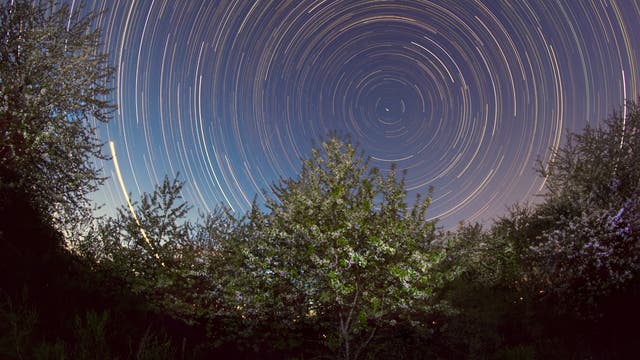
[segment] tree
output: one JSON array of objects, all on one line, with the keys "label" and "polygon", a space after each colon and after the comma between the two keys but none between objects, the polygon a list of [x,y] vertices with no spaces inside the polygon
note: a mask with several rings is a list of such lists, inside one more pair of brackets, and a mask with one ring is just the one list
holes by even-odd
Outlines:
[{"label": "tree", "polygon": [[264,214],[255,209],[246,222],[248,227],[243,240],[227,247],[239,246],[240,267],[249,280],[243,282],[238,273],[228,292],[228,299],[247,319],[258,319],[262,316],[276,317],[278,321],[295,327],[296,323],[311,322],[319,324],[322,334],[319,340],[335,350],[338,356],[345,359],[359,358],[375,335],[378,328],[404,322],[424,327],[424,317],[437,303],[434,293],[448,275],[432,270],[444,255],[431,244],[435,237],[435,223],[424,219],[430,199],[419,197],[412,208],[405,201],[404,180],[397,177],[393,166],[385,178],[377,168],[369,168],[367,160],[351,145],[335,137],[321,143],[321,149],[314,149],[310,159],[304,160],[300,176],[295,179],[287,179],[272,188],[276,197],[267,200],[268,213]]},{"label": "tree", "polygon": [[164,181],[156,187],[152,193],[144,193],[139,201],[134,202],[131,207],[125,206],[119,208],[116,216],[99,221],[92,232],[74,244],[74,248],[99,269],[123,281],[132,292],[148,297],[149,305],[186,321],[193,321],[203,302],[208,301],[201,295],[213,287],[211,280],[205,276],[205,264],[204,260],[208,247],[195,240],[195,227],[186,219],[190,208],[183,200],[181,194],[183,184],[176,179],[172,181],[165,177]]},{"label": "tree", "polygon": [[568,135],[566,145],[556,151],[547,167],[539,166],[538,172],[546,179],[546,201],[572,202],[578,211],[588,208],[598,207],[603,208],[616,203],[620,204],[636,194],[640,185],[640,153],[637,149],[640,145],[640,104],[629,100],[626,105],[626,115],[619,111],[613,113],[611,117],[605,120],[602,126],[595,127],[587,126],[582,133],[572,133]]},{"label": "tree", "polygon": [[[531,277],[539,276],[539,272],[531,258],[531,246],[544,225],[538,221],[534,206],[525,204],[512,206],[506,215],[499,218],[485,231],[480,224],[462,224],[455,232],[444,234],[447,239],[447,259],[444,266],[459,266],[460,274],[454,281],[447,283],[443,294],[457,312],[441,322],[448,324],[442,328],[441,333],[451,355],[458,351],[457,357],[473,358],[477,357],[510,358],[506,354],[514,350],[533,351],[534,339],[543,339],[545,334],[539,330],[539,324],[534,316],[540,299],[545,293]],[[527,359],[528,355],[519,355]]]},{"label": "tree", "polygon": [[493,357],[508,357],[506,350],[522,351],[511,355],[538,357],[624,357],[635,352],[633,333],[628,331],[640,318],[636,304],[640,298],[639,276],[640,272],[640,151],[640,108],[637,103],[627,102],[626,113],[616,112],[599,127],[588,127],[581,132],[570,134],[565,145],[553,154],[551,163],[538,169],[546,181],[547,190],[539,204],[514,206],[507,215],[496,220],[487,232],[478,225],[463,226],[450,237],[447,264],[460,264],[464,274],[448,285],[446,296],[460,312],[459,316],[452,318],[446,331],[451,335],[447,344],[459,343],[470,350],[468,357],[498,351]]},{"label": "tree", "polygon": [[67,4],[56,4],[52,1],[36,2],[25,0],[0,2],[0,186],[3,191],[23,192],[43,218],[51,222],[77,219],[88,214],[89,202],[87,197],[101,182],[99,170],[93,162],[94,158],[103,158],[93,122],[106,122],[113,107],[105,97],[112,91],[109,82],[114,70],[108,63],[107,54],[100,52],[100,31],[91,29],[94,16],[81,17],[79,9],[72,13]]},{"label": "tree", "polygon": [[619,294],[637,282],[640,270],[640,104],[628,101],[626,108],[626,116],[618,112],[604,122],[604,126],[595,128],[587,127],[582,133],[570,135],[566,145],[557,152],[547,169],[539,170],[547,179],[548,194],[537,210],[537,216],[547,219],[550,225],[537,240],[532,249],[545,275],[543,282],[552,285],[550,290],[562,297],[574,311],[582,312],[582,316],[599,316],[598,308],[606,298],[613,294]]}]

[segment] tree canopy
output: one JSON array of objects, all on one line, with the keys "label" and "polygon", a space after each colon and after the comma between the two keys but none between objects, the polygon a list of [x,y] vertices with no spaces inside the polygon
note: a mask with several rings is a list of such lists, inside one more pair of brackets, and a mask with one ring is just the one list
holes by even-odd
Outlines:
[{"label": "tree canopy", "polygon": [[548,192],[544,201],[537,210],[537,216],[548,222],[532,248],[540,268],[545,268],[545,279],[559,293],[567,295],[565,299],[582,311],[590,312],[599,299],[626,287],[640,276],[640,243],[638,239],[640,226],[640,104],[631,101],[626,104],[626,112],[616,112],[599,127],[587,127],[583,132],[569,135],[566,145],[557,152],[548,167],[539,170],[546,180]]},{"label": "tree canopy", "polygon": [[321,143],[303,163],[299,177],[285,180],[273,187],[275,196],[268,200],[266,214],[256,209],[242,220],[246,238],[234,238],[223,244],[226,253],[235,253],[240,259],[232,264],[236,269],[234,284],[228,290],[229,299],[246,317],[267,316],[295,326],[295,322],[304,322],[311,318],[323,325],[325,338],[321,339],[342,358],[357,358],[375,335],[376,329],[384,324],[415,321],[416,326],[424,325],[417,316],[439,305],[434,293],[447,277],[448,273],[433,271],[443,256],[440,249],[431,245],[435,238],[435,222],[425,220],[425,212],[429,204],[430,198],[418,198],[413,206],[407,205],[403,181],[392,167],[385,177],[378,168],[369,168],[368,162],[353,145],[334,137]]},{"label": "tree canopy", "polygon": [[77,218],[88,206],[87,195],[100,184],[99,171],[93,160],[101,156],[101,143],[95,132],[94,121],[106,122],[113,107],[106,97],[111,92],[110,79],[113,72],[105,53],[100,51],[100,31],[91,27],[94,16],[83,17],[78,9],[72,14],[68,4],[56,4],[52,1],[36,2],[25,0],[0,2],[0,186],[19,188],[31,198],[32,203],[41,213],[62,218]]}]

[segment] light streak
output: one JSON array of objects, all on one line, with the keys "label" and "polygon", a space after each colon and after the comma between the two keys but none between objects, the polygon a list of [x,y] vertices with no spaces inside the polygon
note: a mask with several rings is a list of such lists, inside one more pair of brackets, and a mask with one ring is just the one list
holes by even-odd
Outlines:
[{"label": "light streak", "polygon": [[112,157],[118,180],[129,209],[143,237],[147,243],[155,257],[160,262],[161,266],[165,267],[165,263],[161,259],[159,255],[154,247],[151,242],[145,230],[141,225],[131,201],[125,186],[117,158],[114,142],[110,140],[109,144]]}]

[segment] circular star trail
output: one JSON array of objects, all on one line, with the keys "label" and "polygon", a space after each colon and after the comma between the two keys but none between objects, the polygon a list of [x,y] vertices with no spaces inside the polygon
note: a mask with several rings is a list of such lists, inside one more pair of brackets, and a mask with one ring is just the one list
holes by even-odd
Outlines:
[{"label": "circular star trail", "polygon": [[[343,0],[251,1],[91,0],[85,10],[104,11],[95,24],[103,30],[105,47],[117,68],[113,101],[119,106],[109,126],[99,129],[105,141],[112,141],[118,156],[122,182],[133,195],[148,191],[166,175],[180,174],[185,183],[184,196],[192,204],[206,213],[221,203],[239,212],[247,210],[256,195],[260,203],[271,185],[281,177],[295,176],[314,142],[334,132],[348,137],[372,158],[371,164],[387,171],[392,163],[407,171],[406,184],[411,196],[435,187],[429,218],[439,218],[441,227],[450,227],[461,221],[486,221],[505,212],[506,206],[529,199],[541,191],[543,180],[532,171],[538,159],[545,165],[569,132],[596,125],[623,104],[624,99],[637,99],[640,92],[640,5],[638,1],[423,1]],[[114,176],[97,198],[115,206],[125,203],[112,161],[103,163],[106,174]]]}]

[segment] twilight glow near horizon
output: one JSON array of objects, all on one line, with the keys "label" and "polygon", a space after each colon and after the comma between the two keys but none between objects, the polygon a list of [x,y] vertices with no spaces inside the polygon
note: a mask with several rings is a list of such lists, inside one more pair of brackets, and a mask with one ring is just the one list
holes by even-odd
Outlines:
[{"label": "twilight glow near horizon", "polygon": [[334,131],[350,137],[380,170],[388,170],[392,162],[407,170],[406,185],[411,203],[416,193],[428,194],[429,185],[434,187],[433,202],[426,215],[440,219],[439,226],[449,228],[464,220],[485,222],[505,213],[508,205],[533,199],[544,183],[534,172],[537,158],[547,164],[554,149],[563,144],[568,132],[596,125],[622,106],[624,99],[637,99],[640,94],[640,0],[539,1],[311,0],[281,1],[133,0],[87,0],[86,11],[104,11],[95,24],[104,32],[104,46],[117,68],[112,99],[118,108],[109,124],[99,128],[101,139],[114,145],[124,186],[119,182],[113,161],[101,162],[108,180],[95,199],[110,206],[128,206],[121,188],[125,186],[134,199],[167,176],[181,175],[185,200],[205,213],[222,203],[240,213],[248,210],[255,195],[261,203],[272,182],[297,175],[314,142]]}]

